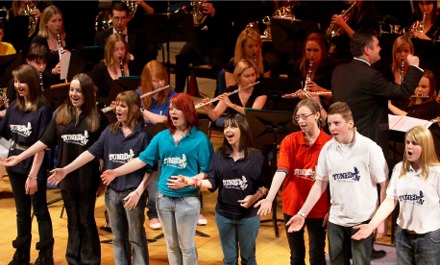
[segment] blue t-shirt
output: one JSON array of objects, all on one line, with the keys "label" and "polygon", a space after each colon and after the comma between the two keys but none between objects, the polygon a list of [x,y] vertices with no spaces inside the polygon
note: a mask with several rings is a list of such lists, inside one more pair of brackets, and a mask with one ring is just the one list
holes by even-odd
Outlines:
[{"label": "blue t-shirt", "polygon": [[161,172],[158,184],[158,190],[166,196],[179,198],[180,197],[196,196],[198,192],[198,188],[186,187],[176,190],[168,189],[167,180],[172,176],[183,175],[191,178],[201,172],[208,174],[210,163],[213,152],[213,145],[204,133],[193,127],[188,134],[182,138],[177,146],[169,130],[163,130],[154,137],[146,149],[138,157],[141,161],[152,166],[159,160],[162,162]]},{"label": "blue t-shirt", "polygon": [[[157,106],[158,101],[153,98],[152,98],[150,106],[147,109],[153,113],[166,116],[168,115],[168,111],[171,97],[178,93],[171,89],[170,88],[168,97],[164,104]],[[146,120],[147,126],[151,126],[154,125],[154,124]],[[139,96],[142,93],[140,89],[137,89],[136,92]],[[143,106],[144,108],[146,107],[144,106]]]}]

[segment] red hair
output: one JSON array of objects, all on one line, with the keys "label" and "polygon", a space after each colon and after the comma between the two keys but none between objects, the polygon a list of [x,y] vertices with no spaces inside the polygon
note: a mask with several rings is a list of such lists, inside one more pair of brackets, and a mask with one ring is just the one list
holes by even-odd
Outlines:
[{"label": "red hair", "polygon": [[[186,120],[187,126],[190,130],[195,126],[199,126],[199,121],[197,112],[196,112],[194,104],[192,98],[188,95],[184,93],[177,93],[177,94],[170,98],[170,108],[172,104],[172,106],[182,111],[184,115]],[[167,126],[170,131],[173,134],[176,130],[176,128],[173,124],[168,110],[168,113]]]}]

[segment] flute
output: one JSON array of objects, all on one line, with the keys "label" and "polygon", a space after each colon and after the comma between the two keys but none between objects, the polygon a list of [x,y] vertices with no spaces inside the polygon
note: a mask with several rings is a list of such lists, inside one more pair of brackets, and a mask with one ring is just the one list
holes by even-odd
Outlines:
[{"label": "flute", "polygon": [[321,96],[332,95],[332,92],[330,91],[322,91],[314,92],[302,91],[299,93],[291,93],[282,95],[282,98],[296,98],[305,96],[305,93],[308,93],[314,95]]},{"label": "flute", "polygon": [[[231,92],[227,93],[228,96],[238,93],[240,90],[244,90],[260,83],[260,81],[256,81],[258,82],[253,83],[241,88],[239,88]],[[210,100],[204,103],[200,103],[196,105],[195,104],[195,109],[197,109],[206,105],[208,105],[219,100],[219,96],[217,96],[217,97]]]},{"label": "flute", "polygon": [[436,123],[440,122],[440,117],[439,117],[429,120],[429,122]]},{"label": "flute", "polygon": [[[171,86],[167,85],[166,86],[158,88],[158,89],[145,93],[141,95],[140,94],[140,99],[142,99],[146,97],[161,91],[170,87]],[[116,109],[116,105],[110,105],[112,106],[105,107],[100,110],[104,113],[106,113],[115,109]]]}]

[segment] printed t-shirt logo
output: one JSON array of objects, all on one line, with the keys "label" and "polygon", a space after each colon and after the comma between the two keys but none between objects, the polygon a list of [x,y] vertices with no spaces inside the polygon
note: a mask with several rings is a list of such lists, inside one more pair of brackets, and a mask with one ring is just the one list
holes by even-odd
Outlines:
[{"label": "printed t-shirt logo", "polygon": [[315,180],[315,171],[312,169],[295,169],[294,172],[294,174],[296,177],[311,180]]},{"label": "printed t-shirt logo", "polygon": [[61,135],[62,140],[66,143],[75,144],[82,146],[85,146],[88,142],[89,135],[87,131],[84,131],[84,134],[67,134]]},{"label": "printed t-shirt logo", "polygon": [[182,169],[186,168],[187,163],[187,159],[185,154],[182,154],[182,157],[172,157],[164,158],[164,160],[163,164],[168,166],[180,169]]},{"label": "printed t-shirt logo", "polygon": [[337,173],[332,175],[333,179],[337,181],[359,181],[361,176],[359,175],[359,171],[355,166],[353,172],[349,172]]},{"label": "printed t-shirt logo", "polygon": [[131,149],[130,148],[129,153],[113,154],[109,154],[109,160],[112,162],[117,163],[124,164],[130,161],[134,158],[135,154],[133,150]]},{"label": "printed t-shirt logo", "polygon": [[423,191],[420,190],[418,195],[416,194],[406,194],[398,196],[399,201],[402,202],[404,201],[409,202],[414,202],[414,203],[419,205],[423,205],[424,201],[425,201]]},{"label": "printed t-shirt logo", "polygon": [[11,124],[10,127],[11,133],[15,133],[19,135],[24,137],[28,137],[31,135],[32,131],[32,127],[30,122],[29,121],[27,125],[17,125]]}]

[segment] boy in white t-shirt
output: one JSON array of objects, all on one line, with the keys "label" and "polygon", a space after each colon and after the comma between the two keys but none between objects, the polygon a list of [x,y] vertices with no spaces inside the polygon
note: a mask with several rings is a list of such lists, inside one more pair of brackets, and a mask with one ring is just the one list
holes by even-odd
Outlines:
[{"label": "boy in white t-shirt", "polygon": [[[385,191],[388,172],[388,167],[381,148],[373,141],[359,133],[355,130],[352,112],[346,103],[336,102],[329,107],[328,116],[328,122],[329,130],[333,138],[325,144],[320,154],[316,170],[316,181],[300,211],[286,223],[289,232],[298,231],[303,227],[305,218],[326,188],[330,188],[331,202],[328,233],[330,257],[330,264],[349,264],[351,257],[354,264],[370,264],[372,249],[372,235],[360,241],[352,240],[351,236],[357,231],[352,228],[360,224],[367,223],[375,213],[379,201],[377,189],[377,185],[380,184],[380,202],[385,198]],[[385,225],[383,221],[376,231],[379,236],[385,233]]]}]

